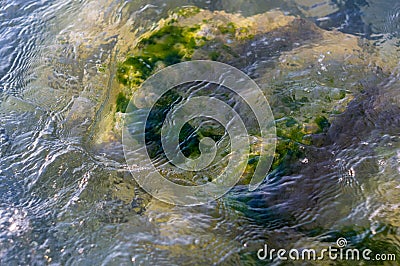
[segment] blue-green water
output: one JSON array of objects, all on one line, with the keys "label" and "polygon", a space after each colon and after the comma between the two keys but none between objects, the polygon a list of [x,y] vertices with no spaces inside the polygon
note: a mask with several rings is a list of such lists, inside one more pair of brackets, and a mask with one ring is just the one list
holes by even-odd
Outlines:
[{"label": "blue-green water", "polygon": [[[237,186],[222,199],[204,206],[194,207],[169,206],[153,199],[138,187],[127,169],[118,140],[101,144],[96,135],[114,85],[115,63],[124,52],[117,44],[129,28],[140,33],[146,32],[172,9],[186,5],[192,5],[211,10],[223,10],[248,16],[276,9],[306,18],[326,30],[337,30],[371,40],[377,46],[384,47],[389,58],[399,58],[400,3],[396,1],[315,1],[297,0],[275,1],[9,1],[0,0],[0,261],[0,265],[154,265],[221,264],[244,265],[265,264],[257,259],[257,251],[267,243],[272,248],[323,248],[334,245],[338,237],[346,237],[349,247],[371,250],[375,253],[395,254],[400,263],[400,110],[398,69],[375,80],[360,80],[365,88],[334,121],[319,145],[306,148],[307,160],[293,162],[270,174],[258,190],[249,193],[247,186]],[[329,261],[302,261],[297,263],[329,264]],[[345,260],[331,263],[346,264]],[[282,95],[290,93],[283,88]],[[281,264],[277,259],[270,263]],[[385,264],[397,265],[392,261]]]}]

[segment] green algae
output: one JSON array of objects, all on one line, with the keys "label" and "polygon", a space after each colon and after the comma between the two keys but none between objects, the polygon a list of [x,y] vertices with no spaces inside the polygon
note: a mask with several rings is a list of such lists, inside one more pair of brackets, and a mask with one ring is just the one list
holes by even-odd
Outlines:
[{"label": "green algae", "polygon": [[221,55],[221,53],[216,51],[211,51],[213,52],[210,52],[209,56],[212,61],[217,61],[218,59]]},{"label": "green algae", "polygon": [[304,154],[300,148],[301,144],[293,140],[286,138],[278,137],[275,151],[274,158],[271,168],[271,170],[275,170],[276,169],[284,166],[284,162],[288,162],[292,159],[295,158],[299,158]]},{"label": "green algae", "polygon": [[120,64],[117,70],[117,78],[120,83],[126,86],[133,87],[137,87],[147,79],[154,71],[157,65],[169,66],[184,61],[190,60],[194,50],[204,43],[204,39],[195,35],[195,32],[199,30],[200,26],[182,27],[169,24],[154,32],[149,36],[140,40],[137,46],[137,50],[135,54],[128,57],[124,62]]},{"label": "green algae", "polygon": [[191,49],[197,48],[195,36],[192,34],[201,28],[199,26],[187,27],[183,27],[172,25],[167,25],[156,31],[150,36],[141,40],[138,46],[141,50],[142,49],[144,54],[148,53],[153,55],[159,58],[165,58],[169,53],[170,49],[177,51],[184,50],[177,48],[178,43],[184,46],[184,48]]},{"label": "green algae", "polygon": [[152,72],[154,68],[154,59],[150,57],[140,56],[134,57],[128,57],[123,63],[118,66],[117,71],[117,78],[120,83],[124,85],[131,86],[136,86],[140,85],[143,81],[149,77]]},{"label": "green algae", "polygon": [[304,156],[304,152],[302,146],[312,145],[312,142],[309,137],[311,135],[323,133],[330,127],[330,123],[328,119],[324,116],[319,116],[310,124],[315,126],[307,133],[307,128],[294,118],[292,117],[285,117],[285,118],[276,120],[276,128],[277,140],[276,149],[272,166],[272,171],[279,167],[283,165],[285,161],[290,161],[294,159],[299,159]]},{"label": "green algae", "polygon": [[225,25],[222,25],[218,26],[218,30],[223,34],[229,34],[234,35],[236,32],[237,27],[236,26],[234,23],[230,22]]},{"label": "green algae", "polygon": [[122,92],[118,94],[116,102],[116,111],[118,112],[125,113],[125,112],[130,100],[122,93]]},{"label": "green algae", "polygon": [[[185,19],[194,16],[202,10],[196,7],[184,7],[173,11],[163,24],[160,24],[158,28],[147,34],[142,37],[131,52],[124,61],[118,64],[117,73],[117,79],[119,83],[132,89],[139,86],[143,82],[158,69],[182,62],[191,60],[195,51],[207,44],[212,44],[215,40],[215,36],[210,37],[202,31],[202,26],[207,25],[208,20],[203,18],[203,22],[195,23],[190,25],[184,26],[179,25],[179,18]],[[214,26],[218,36],[229,36],[238,40],[248,39],[254,37],[249,32],[249,28],[245,27],[239,27],[231,21],[226,24]],[[228,45],[222,42],[221,51],[216,50],[208,53],[210,59],[214,61],[221,59],[222,53],[227,53],[239,59],[239,55]]]},{"label": "green algae", "polygon": [[319,116],[315,119],[315,123],[318,125],[319,129],[316,133],[320,133],[325,131],[328,127],[329,129],[330,124],[328,120],[325,116]]}]

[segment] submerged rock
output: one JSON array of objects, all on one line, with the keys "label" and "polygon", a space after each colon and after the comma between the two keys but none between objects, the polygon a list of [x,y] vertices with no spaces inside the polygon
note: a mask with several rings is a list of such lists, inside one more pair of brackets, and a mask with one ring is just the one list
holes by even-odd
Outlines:
[{"label": "submerged rock", "polygon": [[[369,43],[354,36],[334,31],[326,31],[303,19],[274,11],[249,17],[218,11],[213,12],[192,7],[175,10],[165,19],[161,20],[154,29],[141,35],[136,42],[127,48],[126,58],[117,63],[117,83],[110,106],[111,112],[102,120],[98,139],[104,141],[119,140],[123,114],[132,95],[148,77],[164,67],[188,60],[212,60],[227,63],[240,69],[249,75],[259,84],[269,101],[276,119],[278,142],[273,169],[277,168],[282,163],[302,156],[305,145],[319,145],[318,134],[327,131],[334,115],[342,113],[355,94],[363,90],[364,84],[378,84],[390,73],[390,69],[396,65],[396,61],[381,64],[379,52]],[[173,103],[168,101],[163,103],[167,109]],[[252,169],[250,161],[248,169]]]},{"label": "submerged rock", "polygon": [[[336,115],[344,112],[348,104],[367,84],[372,87],[388,77],[400,60],[388,52],[386,46],[380,47],[374,46],[372,42],[347,34],[336,31],[324,31],[311,22],[279,11],[272,11],[249,17],[218,11],[213,12],[193,7],[176,9],[146,31],[142,28],[129,28],[130,22],[119,28],[113,25],[101,29],[102,22],[96,23],[93,32],[82,30],[80,35],[72,34],[64,41],[78,44],[77,51],[85,56],[94,47],[102,47],[104,40],[113,44],[118,51],[114,59],[106,59],[107,64],[98,65],[96,72],[101,76],[109,72],[111,77],[115,66],[115,79],[107,86],[109,91],[107,99],[96,113],[97,120],[94,125],[89,121],[88,126],[93,132],[93,148],[100,153],[123,161],[121,141],[121,130],[126,107],[132,95],[148,77],[164,67],[183,61],[203,59],[217,61],[233,65],[246,73],[257,82],[267,97],[275,117],[278,139],[273,169],[279,171],[300,160],[305,160],[305,148],[309,146],[319,147],[325,145],[325,134],[332,131],[331,126]],[[198,156],[198,140],[205,135],[220,139],[222,129],[214,126],[195,131],[195,124],[186,129],[186,146],[182,147],[186,156]],[[164,168],[163,172],[176,182],[186,184],[208,181],[218,174],[218,169],[203,176]],[[252,153],[242,183],[247,183],[257,163],[258,153]],[[164,111],[173,103],[167,99],[160,110]],[[68,124],[75,130],[74,115],[70,115]],[[253,149],[257,142],[253,142]]]}]

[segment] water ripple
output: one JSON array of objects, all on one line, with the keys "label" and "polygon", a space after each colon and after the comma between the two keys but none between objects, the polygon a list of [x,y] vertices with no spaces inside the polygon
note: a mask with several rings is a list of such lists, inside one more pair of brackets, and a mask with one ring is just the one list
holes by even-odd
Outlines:
[{"label": "water ripple", "polygon": [[[125,24],[142,32],[171,8],[186,1],[151,1],[152,5],[139,1],[21,1],[0,1],[0,58],[0,196],[0,260],[5,264],[66,264],[70,265],[95,264],[218,264],[250,265],[259,263],[256,258],[257,250],[267,243],[272,248],[299,246],[309,248],[336,241],[337,237],[346,234],[354,245],[362,247],[398,249],[400,167],[398,83],[380,84],[378,88],[370,88],[350,104],[347,112],[337,116],[329,131],[321,137],[321,148],[304,147],[305,157],[271,173],[257,192],[249,192],[245,186],[237,186],[224,198],[204,206],[185,208],[169,206],[150,198],[132,179],[121,155],[121,143],[111,142],[93,151],[95,141],[91,131],[108,96],[108,75],[101,76],[97,69],[111,58],[116,37],[104,40],[106,30],[118,32],[118,27]],[[388,15],[387,32],[398,34],[398,6]],[[329,93],[332,88],[318,86],[313,92],[316,98]],[[254,63],[249,71],[256,74],[263,67]],[[198,3],[216,9],[219,1],[211,3]],[[92,32],[84,31],[88,22],[96,29]],[[244,6],[230,3],[229,8],[236,10]],[[269,7],[277,3],[260,3],[255,6]],[[307,70],[297,78],[310,79]],[[256,49],[260,56],[268,58],[261,49]],[[290,93],[283,87],[281,97]]]}]

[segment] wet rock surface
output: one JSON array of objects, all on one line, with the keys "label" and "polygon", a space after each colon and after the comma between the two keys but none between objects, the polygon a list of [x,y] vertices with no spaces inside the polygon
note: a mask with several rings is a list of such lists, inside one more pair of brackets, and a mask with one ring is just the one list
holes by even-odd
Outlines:
[{"label": "wet rock surface", "polygon": [[118,138],[121,122],[119,118],[124,111],[132,94],[147,77],[166,66],[189,60],[214,60],[230,64],[242,70],[257,82],[263,90],[269,101],[276,119],[277,131],[279,140],[274,164],[275,168],[289,155],[301,156],[301,145],[320,144],[318,133],[328,130],[334,116],[344,111],[352,98],[364,89],[364,84],[376,86],[389,76],[391,69],[396,65],[396,60],[380,66],[376,49],[368,41],[335,31],[325,31],[308,21],[297,17],[285,15],[278,11],[269,12],[251,17],[245,17],[220,11],[212,12],[195,8],[184,8],[172,12],[169,17],[159,22],[155,29],[141,36],[136,44],[128,49],[127,58],[118,65],[117,76],[120,88],[116,98],[116,104],[111,108],[115,114],[108,131]]}]

